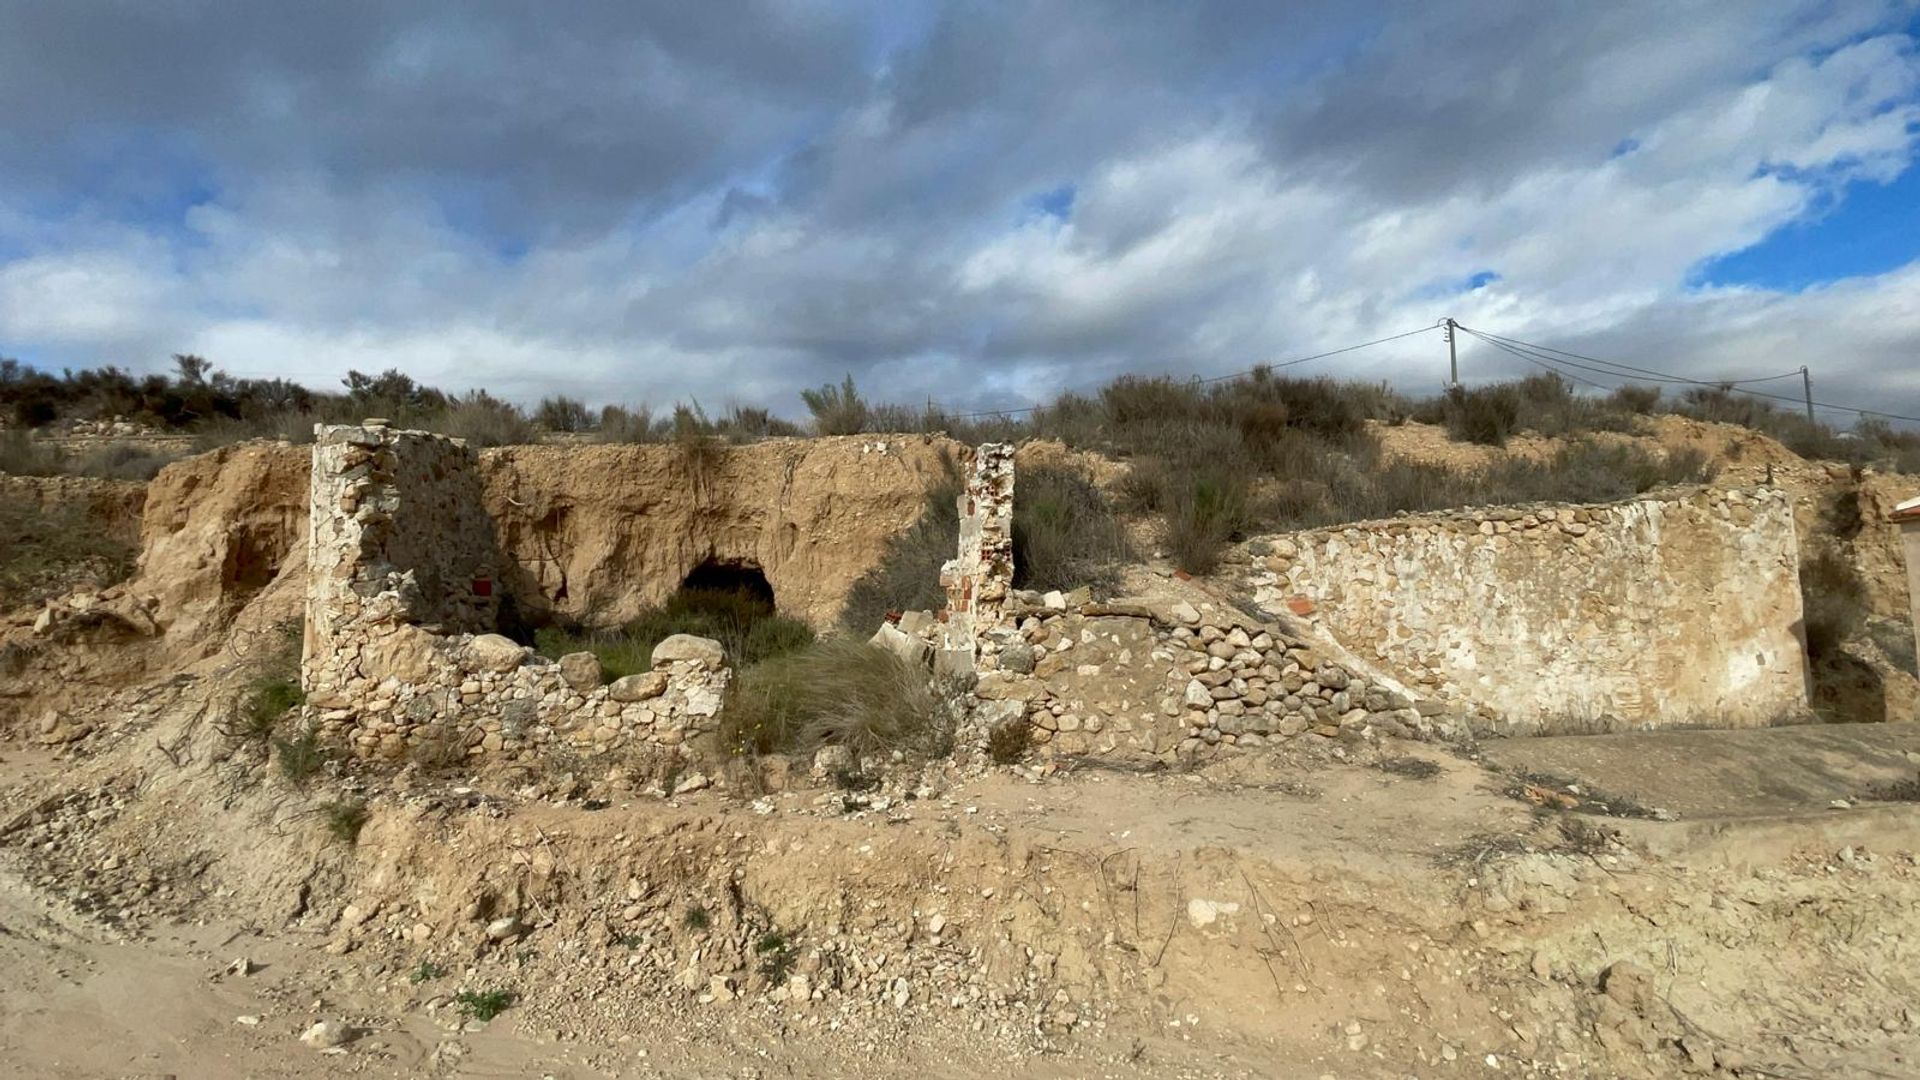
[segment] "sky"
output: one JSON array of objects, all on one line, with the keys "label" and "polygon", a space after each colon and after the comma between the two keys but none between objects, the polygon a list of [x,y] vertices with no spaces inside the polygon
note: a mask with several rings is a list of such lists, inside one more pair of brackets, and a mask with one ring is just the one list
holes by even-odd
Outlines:
[{"label": "sky", "polygon": [[[481,387],[522,402],[561,392],[596,403],[758,405],[799,412],[798,390],[852,374],[870,398],[971,409],[1023,406],[1127,372],[1214,376],[1455,319],[1487,332],[1696,378],[1754,377],[1810,367],[1818,399],[1920,416],[1920,0],[1313,2],[862,2],[570,3],[0,0],[0,352],[38,366],[169,370],[171,353],[199,353],[232,373],[334,388],[346,371],[397,368],[447,390]],[[1300,366],[1295,372],[1388,381],[1414,395],[1438,391],[1448,371],[1437,332]],[[1526,362],[1462,336],[1462,380],[1474,383],[1528,373]]]}]

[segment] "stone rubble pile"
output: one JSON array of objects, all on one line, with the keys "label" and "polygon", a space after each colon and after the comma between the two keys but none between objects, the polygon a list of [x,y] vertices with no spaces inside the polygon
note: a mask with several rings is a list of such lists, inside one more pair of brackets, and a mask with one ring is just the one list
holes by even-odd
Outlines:
[{"label": "stone rubble pile", "polygon": [[1412,699],[1391,686],[1369,680],[1314,648],[1229,608],[1203,611],[1184,601],[1162,606],[1139,601],[1096,602],[1082,591],[1073,596],[1014,592],[1003,625],[987,632],[973,708],[973,722],[988,733],[1008,723],[1030,723],[1033,741],[1055,755],[1149,756],[1164,761],[1187,760],[1220,747],[1259,748],[1302,737],[1356,741],[1386,736],[1421,737],[1452,734],[1452,720],[1439,702]]}]

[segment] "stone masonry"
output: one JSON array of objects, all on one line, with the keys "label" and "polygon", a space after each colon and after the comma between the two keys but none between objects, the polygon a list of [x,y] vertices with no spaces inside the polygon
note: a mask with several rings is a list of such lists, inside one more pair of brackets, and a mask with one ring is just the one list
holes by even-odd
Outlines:
[{"label": "stone masonry", "polygon": [[324,738],[366,758],[447,760],[489,754],[521,754],[561,745],[598,753],[633,745],[677,746],[714,728],[731,673],[718,642],[683,635],[667,638],[653,650],[652,670],[604,684],[598,659],[584,651],[549,662],[491,630],[496,610],[494,575],[499,556],[476,486],[473,455],[457,440],[368,421],[364,425],[318,428],[311,478],[310,563],[302,669],[310,717]]},{"label": "stone masonry", "polygon": [[1376,660],[1416,693],[1493,715],[1495,730],[1511,734],[1570,733],[1679,725],[1734,727],[1761,725],[1803,715],[1808,701],[1796,538],[1789,495],[1777,489],[1695,489],[1662,492],[1608,505],[1507,507],[1398,518],[1265,538],[1252,542],[1251,590],[1261,607],[1307,618],[1359,655]]},{"label": "stone masonry", "polygon": [[940,581],[948,596],[948,620],[946,626],[946,649],[956,667],[970,668],[987,632],[998,625],[1012,585],[1014,569],[1012,531],[1014,488],[1014,448],[1008,444],[984,444],[971,452],[965,483],[959,498],[959,536],[957,557],[943,565]]}]

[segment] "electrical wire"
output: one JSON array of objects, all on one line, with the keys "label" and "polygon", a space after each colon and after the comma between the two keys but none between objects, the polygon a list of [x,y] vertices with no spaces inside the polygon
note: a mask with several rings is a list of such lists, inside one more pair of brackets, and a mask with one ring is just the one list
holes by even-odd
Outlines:
[{"label": "electrical wire", "polygon": [[[1198,384],[1210,384],[1245,377],[1263,370],[1277,370],[1398,340],[1439,329],[1445,322],[1436,324],[1328,351],[1281,361],[1262,364],[1250,369],[1223,375],[1191,380]],[[1033,412],[1046,407],[1042,404],[1014,409],[947,414],[956,419],[972,419],[988,416],[1014,416]]]},{"label": "electrical wire", "polygon": [[1801,372],[1796,370],[1772,376],[1732,380],[1698,380],[1584,355],[1565,350],[1530,343],[1514,338],[1478,330],[1471,330],[1477,335],[1499,339],[1509,344],[1525,346],[1538,352],[1550,353],[1569,358],[1667,381],[1693,383],[1699,385],[1726,386],[1772,381],[1799,376]]},{"label": "electrical wire", "polygon": [[[1606,364],[1644,375],[1648,380],[1689,385],[1738,393],[1758,398],[1798,405],[1808,403],[1807,399],[1746,388],[1743,383],[1774,380],[1783,376],[1719,382],[1694,379],[1603,360],[1484,332],[1455,323],[1457,328],[1542,367],[1550,366],[1536,357],[1543,357],[1550,353],[1576,357],[1597,364]],[[1912,416],[1815,400],[1810,402],[1813,407],[1849,413],[1861,416],[1920,423],[1920,416]],[[1554,362],[1590,371],[1597,369],[1565,360]],[[1521,352],[1520,348],[1534,351],[1534,357]],[[1569,372],[1561,371],[1567,378],[1578,378]],[[1594,383],[1587,383],[1600,389],[1609,389]]]}]

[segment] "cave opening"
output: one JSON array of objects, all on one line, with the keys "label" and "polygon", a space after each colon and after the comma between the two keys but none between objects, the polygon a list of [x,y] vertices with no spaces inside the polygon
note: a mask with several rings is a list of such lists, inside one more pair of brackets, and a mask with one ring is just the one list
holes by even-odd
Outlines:
[{"label": "cave opening", "polygon": [[775,592],[759,566],[751,561],[742,559],[722,559],[710,557],[687,574],[680,586],[682,592],[717,592],[743,595],[770,614],[775,610]]}]

